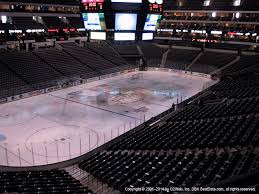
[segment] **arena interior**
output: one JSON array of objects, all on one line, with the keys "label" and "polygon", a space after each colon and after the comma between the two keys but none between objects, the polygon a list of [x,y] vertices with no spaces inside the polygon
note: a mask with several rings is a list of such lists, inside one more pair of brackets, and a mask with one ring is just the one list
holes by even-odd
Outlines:
[{"label": "arena interior", "polygon": [[259,193],[259,0],[33,0],[0,0],[0,194],[21,193],[27,194],[68,193],[103,194],[146,193],[232,193]]}]

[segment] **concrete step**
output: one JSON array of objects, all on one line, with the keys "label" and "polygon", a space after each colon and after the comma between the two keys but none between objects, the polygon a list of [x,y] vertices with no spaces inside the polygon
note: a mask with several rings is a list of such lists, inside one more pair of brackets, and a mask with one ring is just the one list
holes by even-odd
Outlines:
[{"label": "concrete step", "polygon": [[78,165],[74,165],[64,169],[74,178],[80,181],[80,182],[83,186],[87,187],[95,193],[98,194],[120,194],[120,192],[118,191],[112,190],[114,189],[108,186],[108,185],[104,183],[85,171],[79,168]]}]

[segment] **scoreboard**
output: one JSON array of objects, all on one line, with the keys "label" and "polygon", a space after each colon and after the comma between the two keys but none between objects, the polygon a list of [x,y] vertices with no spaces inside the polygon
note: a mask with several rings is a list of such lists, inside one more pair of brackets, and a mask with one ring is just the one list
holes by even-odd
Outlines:
[{"label": "scoreboard", "polygon": [[81,7],[80,5],[81,11],[91,11],[96,12],[103,11],[104,0],[82,0]]},{"label": "scoreboard", "polygon": [[146,0],[148,1],[147,12],[152,13],[160,13],[160,15],[163,11],[163,0]]},{"label": "scoreboard", "polygon": [[106,38],[110,40],[152,40],[155,32],[161,20],[163,9],[163,0],[80,0],[80,5],[81,17],[88,35],[90,35],[91,39],[100,40],[105,40]]},{"label": "scoreboard", "polygon": [[101,3],[89,3],[84,5],[84,9],[87,11],[99,11],[103,10],[103,4]]},{"label": "scoreboard", "polygon": [[163,11],[163,7],[162,4],[154,4],[150,3],[149,6],[149,12],[160,13],[164,12]]}]

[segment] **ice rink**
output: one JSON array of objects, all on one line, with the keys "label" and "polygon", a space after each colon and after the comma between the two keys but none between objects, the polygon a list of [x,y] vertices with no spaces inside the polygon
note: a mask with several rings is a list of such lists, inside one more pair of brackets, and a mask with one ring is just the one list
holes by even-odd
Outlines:
[{"label": "ice rink", "polygon": [[204,84],[212,80],[209,79],[188,75],[183,75],[170,72],[149,71],[143,73],[143,78],[133,79],[136,72],[121,75],[103,80],[93,82],[21,100],[5,104],[0,105],[0,165],[21,166],[40,165],[53,163],[66,160],[83,154],[112,139],[120,135],[150,118],[170,108],[177,100],[186,99],[202,90]]}]

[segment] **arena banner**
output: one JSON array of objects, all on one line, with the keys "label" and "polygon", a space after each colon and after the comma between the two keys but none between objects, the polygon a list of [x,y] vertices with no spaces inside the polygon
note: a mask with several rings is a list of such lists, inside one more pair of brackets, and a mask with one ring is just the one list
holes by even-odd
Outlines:
[{"label": "arena banner", "polygon": [[65,84],[60,84],[53,87],[47,88],[46,88],[44,93],[48,93],[51,92],[65,88],[76,86],[84,83],[87,83],[87,80],[84,80],[86,81],[81,83],[81,80],[76,80],[76,81],[64,83]]},{"label": "arena banner", "polygon": [[67,83],[68,87],[70,87],[74,86],[74,82],[67,82],[66,85]]},{"label": "arena banner", "polygon": [[138,71],[140,69],[136,68],[134,69],[124,70],[124,73],[128,73]]},{"label": "arena banner", "polygon": [[100,75],[100,80],[105,79],[110,77],[107,75],[102,75],[101,77]]},{"label": "arena banner", "polygon": [[113,77],[112,74],[108,74],[100,76],[100,80],[108,78]]},{"label": "arena banner", "polygon": [[45,91],[46,93],[54,91],[54,88],[52,86],[51,88],[47,88]]},{"label": "arena banner", "polygon": [[61,88],[66,88],[70,87],[70,85],[65,83],[61,85]]},{"label": "arena banner", "polygon": [[133,72],[133,70],[124,70],[120,72],[122,73],[120,74],[126,74],[130,72]]},{"label": "arena banner", "polygon": [[44,94],[45,92],[43,88],[42,90],[38,90],[32,91],[27,93],[28,97],[40,95],[38,94]]},{"label": "arena banner", "polygon": [[84,84],[88,82],[87,79],[83,79],[82,82],[82,84]]},{"label": "arena banner", "polygon": [[95,81],[100,80],[100,77],[95,77],[87,79],[87,83]]},{"label": "arena banner", "polygon": [[45,92],[45,90],[43,89],[39,90],[32,91],[32,96],[41,95],[39,94],[44,94]]},{"label": "arena banner", "polygon": [[118,72],[110,74],[112,75],[112,77],[120,75],[120,72]]},{"label": "arena banner", "polygon": [[8,97],[7,102],[10,102],[15,101],[23,98],[20,98],[20,95],[15,95],[17,96]]},{"label": "arena banner", "polygon": [[2,103],[6,103],[7,102],[7,98],[3,98],[1,99],[0,100],[0,105]]},{"label": "arena banner", "polygon": [[149,67],[146,69],[149,71],[159,71],[159,68]]},{"label": "arena banner", "polygon": [[160,68],[151,67],[147,67],[147,71],[159,71]]},{"label": "arena banner", "polygon": [[171,71],[167,68],[160,68],[160,71],[164,72],[168,72]]},{"label": "arena banner", "polygon": [[58,90],[61,89],[61,86],[59,85],[55,86],[54,85],[54,90]]},{"label": "arena banner", "polygon": [[201,73],[193,72],[192,71],[192,75],[201,77],[210,78],[212,77],[208,74]]},{"label": "arena banner", "polygon": [[170,68],[170,72],[179,73],[183,73],[181,70],[171,69]]},{"label": "arena banner", "polygon": [[25,93],[21,95],[20,94],[20,99],[24,98],[28,98],[31,97],[30,93]]},{"label": "arena banner", "polygon": [[73,86],[81,85],[81,83],[82,85],[81,80],[77,80],[73,82]]},{"label": "arena banner", "polygon": [[58,86],[51,87],[46,89],[45,92],[46,93],[54,91],[61,89],[62,89],[62,85],[56,85]]}]

